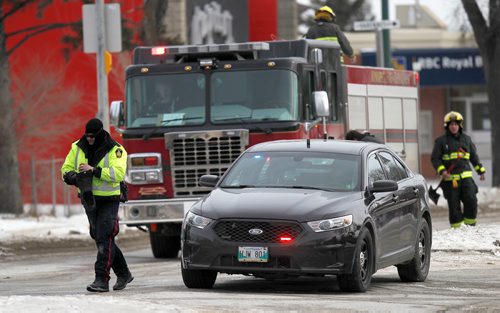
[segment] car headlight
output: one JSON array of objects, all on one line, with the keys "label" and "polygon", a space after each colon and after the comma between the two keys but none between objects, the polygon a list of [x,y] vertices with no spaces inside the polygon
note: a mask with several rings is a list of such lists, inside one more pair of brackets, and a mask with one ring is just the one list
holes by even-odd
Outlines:
[{"label": "car headlight", "polygon": [[190,225],[194,227],[202,229],[208,225],[214,220],[192,213],[193,212],[188,212],[185,219],[185,222]]},{"label": "car headlight", "polygon": [[333,230],[349,226],[352,224],[352,215],[347,215],[345,216],[336,218],[314,221],[308,222],[307,224],[316,232],[321,232]]}]

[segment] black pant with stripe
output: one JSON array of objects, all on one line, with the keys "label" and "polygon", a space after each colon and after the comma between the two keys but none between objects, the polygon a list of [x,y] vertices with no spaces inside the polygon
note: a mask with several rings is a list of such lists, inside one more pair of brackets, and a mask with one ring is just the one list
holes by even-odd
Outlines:
[{"label": "black pant with stripe", "polygon": [[[451,181],[443,182],[442,186],[444,195],[447,200],[449,209],[449,220],[451,225],[462,222],[466,219],[475,220],[477,216],[477,197],[476,195],[478,190],[473,178],[466,178],[458,181],[457,188],[453,188]],[[461,203],[463,203],[463,211],[462,208]]]},{"label": "black pant with stripe", "polygon": [[128,272],[128,267],[125,259],[121,251],[115,242],[115,237],[119,231],[118,216],[119,200],[96,199],[96,209],[92,210],[85,210],[90,224],[90,236],[95,240],[97,248],[97,258],[95,264],[95,272],[96,278],[101,279],[107,282],[110,278],[110,267],[117,276],[126,276]]}]

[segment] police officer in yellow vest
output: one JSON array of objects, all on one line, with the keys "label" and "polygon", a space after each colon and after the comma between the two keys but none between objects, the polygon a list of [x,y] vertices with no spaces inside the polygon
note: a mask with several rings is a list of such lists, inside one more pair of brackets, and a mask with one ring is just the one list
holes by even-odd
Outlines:
[{"label": "police officer in yellow vest", "polygon": [[308,39],[325,40],[333,41],[338,42],[344,54],[345,55],[351,58],[353,57],[353,50],[351,46],[349,41],[342,31],[338,25],[333,22],[336,16],[332,9],[327,6],[323,6],[316,11],[314,19],[316,24],[310,27],[305,37]]},{"label": "police officer in yellow vest", "polygon": [[[90,236],[95,240],[97,247],[97,258],[95,264],[95,281],[87,286],[87,290],[93,292],[109,292],[110,267],[118,277],[113,289],[118,290],[124,289],[133,279],[123,255],[114,240],[119,231],[118,220],[118,209],[120,201],[120,182],[124,179],[127,163],[127,154],[124,148],[111,138],[110,134],[103,129],[103,124],[99,119],[93,118],[86,125],[85,134],[78,140],[72,143],[70,150],[61,169],[64,181],[68,184],[77,186],[90,224]],[[84,196],[85,182],[85,177],[89,177],[90,197]]]},{"label": "police officer in yellow vest", "polygon": [[[441,185],[444,196],[448,200],[449,214],[449,221],[452,228],[460,227],[463,224],[471,226],[476,226],[477,208],[477,187],[473,179],[473,175],[470,163],[474,166],[474,170],[480,175],[480,180],[484,180],[485,169],[482,165],[476,151],[476,147],[469,136],[463,133],[463,116],[457,112],[451,111],[444,116],[445,134],[436,139],[431,158],[432,163],[437,172],[441,177],[442,181]],[[461,201],[463,204],[463,212],[461,206]]]}]

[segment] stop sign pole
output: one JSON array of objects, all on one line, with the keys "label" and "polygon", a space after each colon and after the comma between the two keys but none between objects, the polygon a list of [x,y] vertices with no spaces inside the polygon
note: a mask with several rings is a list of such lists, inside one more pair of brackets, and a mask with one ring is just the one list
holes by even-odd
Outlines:
[{"label": "stop sign pole", "polygon": [[83,39],[84,53],[96,53],[98,101],[98,111],[96,116],[103,122],[104,129],[109,131],[109,116],[108,93],[108,82],[105,63],[105,54],[111,52],[120,52],[122,48],[121,37],[121,23],[120,4],[114,3],[104,4],[104,0],[95,0],[95,4],[83,4],[82,9]]}]

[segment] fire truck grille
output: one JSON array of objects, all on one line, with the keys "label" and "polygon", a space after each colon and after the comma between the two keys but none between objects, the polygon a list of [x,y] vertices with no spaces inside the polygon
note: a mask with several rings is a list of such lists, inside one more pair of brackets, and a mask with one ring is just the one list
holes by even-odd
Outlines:
[{"label": "fire truck grille", "polygon": [[228,241],[236,242],[259,243],[280,243],[280,237],[286,236],[289,237],[293,240],[299,236],[302,231],[302,229],[300,225],[294,222],[258,221],[232,221],[227,220],[218,222],[213,229],[221,239]]},{"label": "fire truck grille", "polygon": [[175,197],[181,197],[200,196],[210,192],[212,188],[199,185],[199,178],[203,175],[209,174],[221,177],[230,165],[244,150],[248,142],[248,131],[235,130],[235,131],[193,132],[187,132],[185,137],[174,133],[166,135],[166,143],[170,153],[172,178]]},{"label": "fire truck grille", "polygon": [[173,156],[172,165],[176,167],[181,166],[211,165],[230,164],[242,153],[242,146],[240,137],[217,137],[206,140],[202,138],[173,139]]}]

